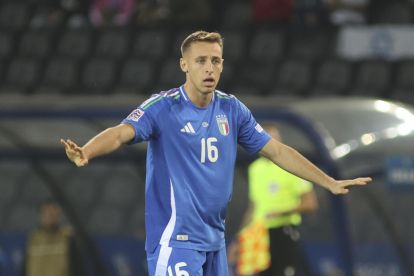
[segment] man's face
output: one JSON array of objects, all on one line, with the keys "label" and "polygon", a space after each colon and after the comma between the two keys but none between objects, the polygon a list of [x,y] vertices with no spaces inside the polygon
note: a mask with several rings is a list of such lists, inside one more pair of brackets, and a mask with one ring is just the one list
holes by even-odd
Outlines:
[{"label": "man's face", "polygon": [[60,222],[61,216],[60,218],[61,212],[60,207],[55,204],[46,204],[41,207],[40,212],[40,219],[41,225],[45,228],[52,228],[58,226]]},{"label": "man's face", "polygon": [[182,69],[187,75],[187,81],[199,92],[206,94],[213,92],[218,84],[223,67],[222,50],[218,43],[202,42],[195,42],[185,51],[180,63]]}]

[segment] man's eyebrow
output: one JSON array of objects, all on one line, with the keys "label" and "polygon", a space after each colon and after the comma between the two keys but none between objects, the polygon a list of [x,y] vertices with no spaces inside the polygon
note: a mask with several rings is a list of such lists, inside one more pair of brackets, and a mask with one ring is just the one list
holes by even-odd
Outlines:
[{"label": "man's eyebrow", "polygon": [[[209,57],[207,56],[199,56],[195,57],[195,59],[205,59]],[[221,57],[219,56],[213,56],[210,58],[217,59],[221,59]]]}]

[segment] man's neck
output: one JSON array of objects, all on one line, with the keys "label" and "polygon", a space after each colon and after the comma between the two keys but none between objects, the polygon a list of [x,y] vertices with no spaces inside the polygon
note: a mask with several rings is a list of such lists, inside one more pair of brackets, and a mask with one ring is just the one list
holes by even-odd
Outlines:
[{"label": "man's neck", "polygon": [[211,101],[213,96],[213,92],[209,93],[203,93],[199,91],[193,86],[187,82],[187,83],[184,84],[184,88],[190,100],[194,105],[198,107],[203,108],[207,107]]}]

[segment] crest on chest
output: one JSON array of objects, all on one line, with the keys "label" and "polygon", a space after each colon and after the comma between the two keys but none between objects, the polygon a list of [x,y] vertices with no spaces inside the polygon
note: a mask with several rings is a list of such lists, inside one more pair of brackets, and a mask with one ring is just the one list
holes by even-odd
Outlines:
[{"label": "crest on chest", "polygon": [[226,115],[217,115],[216,118],[217,125],[220,132],[223,136],[225,136],[229,135],[230,131],[230,129],[227,117]]}]

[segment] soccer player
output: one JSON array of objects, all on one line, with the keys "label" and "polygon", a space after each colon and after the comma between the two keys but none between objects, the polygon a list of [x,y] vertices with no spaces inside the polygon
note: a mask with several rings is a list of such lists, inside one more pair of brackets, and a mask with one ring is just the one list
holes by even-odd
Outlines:
[{"label": "soccer player", "polygon": [[195,275],[228,275],[224,235],[225,213],[232,191],[233,172],[236,159],[237,143],[250,153],[259,152],[276,164],[298,176],[323,186],[335,194],[346,194],[351,185],[363,185],[369,182],[371,178],[361,178],[339,181],[331,178],[293,149],[271,138],[256,122],[248,108],[232,95],[216,90],[223,68],[223,42],[220,33],[199,31],[189,35],[182,43],[181,52],[180,67],[186,75],[186,82],[182,86],[154,95],[134,110],[118,125],[107,129],[97,135],[81,147],[70,140],[61,140],[69,159],[79,167],[84,166],[93,158],[112,152],[124,144],[132,144],[149,140],[147,153],[146,202],[146,246],[149,275],[174,275],[178,276]]}]

